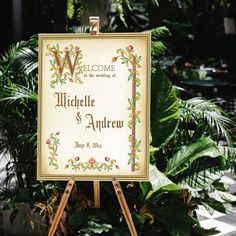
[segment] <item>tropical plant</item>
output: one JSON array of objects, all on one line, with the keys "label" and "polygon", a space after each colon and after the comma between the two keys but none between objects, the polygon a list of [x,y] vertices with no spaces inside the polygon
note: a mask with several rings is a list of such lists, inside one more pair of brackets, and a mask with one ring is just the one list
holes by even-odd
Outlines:
[{"label": "tropical plant", "polygon": [[142,1],[142,2],[126,0],[115,0],[112,5],[112,7],[108,17],[108,22],[107,29],[108,31],[125,32],[143,31],[148,29],[149,25],[149,19],[147,13],[148,1]]},{"label": "tropical plant", "polygon": [[[150,176],[150,182],[140,183],[123,183],[123,188],[139,234],[156,235],[160,234],[181,235],[190,235],[193,230],[200,227],[195,211],[200,204],[212,213],[213,209],[223,212],[231,212],[230,202],[236,201],[235,197],[227,193],[227,188],[221,180],[224,170],[229,167],[232,160],[221,153],[217,145],[219,137],[231,144],[231,128],[236,126],[219,107],[214,103],[201,98],[196,98],[185,101],[180,99],[166,72],[166,67],[161,67],[167,46],[163,42],[163,38],[170,34],[167,28],[161,27],[152,31],[152,60],[151,119],[151,130],[152,138]],[[11,47],[7,53],[3,55],[0,64],[0,105],[2,111],[0,115],[0,150],[10,155],[8,178],[16,176],[18,188],[25,188],[29,190],[29,195],[34,201],[34,212],[38,210],[46,221],[37,223],[50,225],[61,196],[64,183],[35,182],[35,151],[36,135],[37,69],[37,39],[33,37],[29,41],[17,43]],[[61,225],[60,232],[67,230],[72,234],[87,235],[112,233],[114,235],[128,235],[124,218],[121,213],[111,183],[102,183],[103,195],[102,206],[100,210],[90,209],[91,204],[83,194],[75,190],[74,199],[82,204],[83,208],[76,208],[72,197],[72,205],[68,205],[64,213],[64,217]],[[80,183],[81,188],[86,189],[89,193],[88,184],[84,185]],[[77,198],[83,198],[83,204]]]},{"label": "tropical plant", "polygon": [[[109,17],[109,29],[113,31],[138,31],[157,27],[161,25],[164,25],[169,28],[175,37],[169,39],[169,49],[171,48],[177,55],[181,54],[182,55],[192,56],[194,53],[198,55],[206,55],[207,48],[205,47],[206,39],[210,36],[214,37],[216,32],[223,33],[223,16],[235,16],[236,8],[235,0],[214,0],[210,1],[200,0],[168,0],[170,1],[162,0],[147,1],[131,0],[114,0],[114,6]],[[198,45],[202,46],[200,49]]]},{"label": "tropical plant", "polygon": [[[228,203],[236,200],[235,196],[231,195],[227,193],[227,187],[220,181],[224,170],[228,168],[233,161],[232,151],[227,157],[223,155],[216,144],[219,139],[224,140],[228,143],[228,147],[232,147],[232,134],[231,130],[235,127],[235,123],[231,120],[223,110],[212,101],[209,101],[203,98],[195,98],[185,101],[177,97],[177,93],[171,83],[166,72],[166,68],[159,64],[159,68],[152,70],[151,128],[152,134],[152,150],[151,163],[155,166],[151,167],[150,178],[151,185],[146,183],[141,184],[142,191],[146,203],[147,211],[156,219],[158,224],[164,226],[173,235],[189,235],[194,225],[199,227],[199,223],[194,212],[198,205],[203,205],[211,214],[214,209],[225,213],[231,212],[232,208]],[[156,60],[157,64],[164,61],[158,59],[153,49],[153,56]],[[173,219],[171,215],[175,215],[178,219]]]},{"label": "tropical plant", "polygon": [[32,181],[35,177],[35,172],[31,170],[35,165],[35,157],[34,159],[36,148],[36,131],[37,97],[37,50],[36,52],[37,39],[34,37],[27,41],[23,41],[11,46],[7,52],[3,54],[0,63],[0,105],[1,109],[0,120],[0,152],[9,155],[9,159],[5,168],[7,175],[5,181],[6,187],[10,183],[12,179],[16,178],[17,188],[30,189]]},{"label": "tropical plant", "polygon": [[83,14],[84,10],[84,5],[83,5],[81,0],[68,0],[67,3],[67,17],[69,21],[69,24],[76,25],[77,25],[78,22],[80,22],[81,15]]},{"label": "tropical plant", "polygon": [[[32,211],[31,221],[35,228],[38,227],[40,233],[45,234],[49,229],[49,227],[52,223],[62,195],[63,189],[63,184],[56,182],[52,182],[40,181],[42,182],[37,182],[32,185],[33,191],[33,196],[36,201],[34,204]],[[76,184],[73,189],[66,209],[63,213],[57,232],[57,235],[67,235],[69,234],[73,235],[73,232],[69,232],[73,230],[73,229],[67,226],[68,222],[68,216],[73,215],[73,217],[80,212],[88,208],[91,208],[91,202],[85,197],[84,193],[79,190]],[[39,222],[34,216],[34,215],[37,211],[42,216]],[[72,224],[73,226],[73,219],[72,217]]]}]

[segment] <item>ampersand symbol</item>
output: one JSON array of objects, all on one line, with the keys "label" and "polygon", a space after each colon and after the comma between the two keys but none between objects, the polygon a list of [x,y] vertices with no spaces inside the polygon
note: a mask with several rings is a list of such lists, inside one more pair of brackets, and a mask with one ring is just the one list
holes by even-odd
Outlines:
[{"label": "ampersand symbol", "polygon": [[77,112],[76,119],[78,124],[81,124],[82,120],[80,112]]}]

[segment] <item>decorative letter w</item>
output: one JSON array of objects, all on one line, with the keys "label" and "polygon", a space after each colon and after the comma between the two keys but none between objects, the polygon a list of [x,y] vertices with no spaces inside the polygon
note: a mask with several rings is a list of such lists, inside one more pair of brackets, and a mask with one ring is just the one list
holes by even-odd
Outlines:
[{"label": "decorative letter w", "polygon": [[58,55],[58,51],[53,51],[55,57],[59,72],[59,73],[61,77],[64,70],[64,66],[65,67],[67,63],[69,68],[69,69],[71,76],[72,77],[73,77],[75,68],[76,67],[76,63],[78,59],[79,51],[77,51],[76,49],[75,54],[73,65],[72,64],[71,59],[69,53],[69,51],[67,50],[65,50],[65,55],[64,59],[63,59],[60,61],[61,58]]},{"label": "decorative letter w", "polygon": [[47,46],[47,51],[46,55],[51,57],[49,61],[50,62],[50,66],[51,78],[50,85],[53,89],[58,84],[64,85],[68,82],[74,83],[73,82],[81,84],[83,83],[82,78],[81,78],[83,73],[81,65],[82,63],[83,56],[82,51],[78,46],[70,45],[68,46],[70,47],[65,47],[64,50],[60,50],[60,48],[58,44],[56,45],[52,45],[52,47],[49,43]]}]

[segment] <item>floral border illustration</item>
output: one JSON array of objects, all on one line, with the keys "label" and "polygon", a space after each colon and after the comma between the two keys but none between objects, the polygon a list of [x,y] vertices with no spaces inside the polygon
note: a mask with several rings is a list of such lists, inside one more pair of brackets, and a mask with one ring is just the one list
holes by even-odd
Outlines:
[{"label": "floral border illustration", "polygon": [[70,167],[75,171],[84,170],[82,171],[91,170],[97,170],[101,172],[102,170],[107,172],[112,170],[114,167],[119,170],[120,169],[118,165],[116,164],[116,160],[112,159],[108,158],[110,157],[105,157],[104,160],[106,161],[102,162],[98,162],[94,157],[91,157],[88,161],[82,162],[80,161],[80,157],[76,157],[73,159],[69,159],[68,162],[69,164],[66,165],[65,168],[66,169]]},{"label": "floral border illustration", "polygon": [[[62,51],[60,48],[58,44],[54,45],[47,44],[47,51],[46,56],[49,56],[53,59],[50,59],[50,65],[51,77],[50,86],[54,89],[56,84],[62,84],[60,85],[66,84],[67,81],[74,82],[81,84],[83,83],[82,78],[81,80],[81,75],[83,72],[81,66],[83,57],[82,50],[77,46],[70,44],[69,47],[65,47]],[[70,69],[74,66],[72,76]],[[71,59],[73,59],[73,66],[71,60]]]},{"label": "floral border illustration", "polygon": [[57,158],[58,156],[58,152],[57,154],[59,143],[60,145],[59,138],[60,132],[58,131],[54,134],[55,133],[51,133],[48,139],[46,140],[46,144],[47,144],[50,156],[48,157],[49,159],[49,166],[51,166],[55,169],[58,169],[59,167]]},{"label": "floral border illustration", "polygon": [[[78,156],[73,159],[69,159],[68,162],[69,163],[65,166],[65,170],[71,167],[72,170],[76,171],[83,170],[81,171],[92,170],[105,171],[109,172],[115,168],[120,171],[120,168],[115,159],[112,159],[106,156],[104,159],[104,162],[98,162],[94,157],[90,157],[88,161],[81,162],[79,157]],[[58,169],[59,167],[58,161],[57,156],[58,158],[58,153],[57,153],[60,143],[59,136],[62,132],[58,131],[54,134],[55,133],[51,133],[47,139],[46,142],[50,156],[48,157],[49,159],[49,166],[51,166],[55,169]]]},{"label": "floral border illustration", "polygon": [[112,58],[112,62],[116,62],[119,57],[122,61],[122,64],[125,64],[128,68],[129,75],[128,77],[128,81],[132,81],[132,98],[128,98],[128,102],[129,106],[128,108],[131,112],[129,116],[131,118],[128,122],[128,126],[131,130],[131,134],[129,135],[128,140],[130,144],[130,148],[131,152],[127,154],[129,155],[129,156],[128,165],[132,164],[131,165],[131,171],[140,170],[139,155],[136,153],[140,152],[140,148],[141,140],[137,140],[136,137],[136,132],[135,128],[137,123],[140,123],[140,115],[141,111],[137,111],[136,108],[136,103],[140,100],[141,96],[141,94],[137,91],[137,87],[139,87],[141,83],[141,79],[139,77],[139,73],[138,68],[142,67],[140,66],[141,57],[136,54],[134,54],[134,49],[132,45],[128,45],[125,49],[120,48],[115,52],[119,55],[117,56]]}]

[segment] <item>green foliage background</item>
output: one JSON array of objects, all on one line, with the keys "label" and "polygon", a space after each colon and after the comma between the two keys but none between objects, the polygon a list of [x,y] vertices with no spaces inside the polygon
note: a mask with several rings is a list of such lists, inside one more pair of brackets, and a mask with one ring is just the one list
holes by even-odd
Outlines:
[{"label": "green foliage background", "polygon": [[[186,100],[180,98],[178,92],[169,79],[169,68],[161,59],[166,56],[168,47],[165,43],[166,38],[172,36],[166,27],[160,27],[152,30],[151,113],[151,138],[150,181],[142,183],[121,183],[139,235],[172,235],[177,236],[190,235],[201,228],[195,212],[199,205],[204,206],[211,213],[215,210],[226,213],[233,211],[230,203],[236,201],[236,197],[228,193],[228,188],[222,181],[223,171],[229,168],[235,160],[232,151],[226,155],[221,152],[217,144],[219,139],[227,141],[229,150],[232,146],[232,129],[236,126],[223,110],[215,103],[199,97]],[[9,154],[10,158],[6,167],[5,190],[8,190],[12,178],[16,178],[17,184],[14,193],[6,191],[5,199],[16,201],[27,201],[46,218],[48,224],[54,215],[65,183],[49,182],[37,182],[35,176],[37,123],[37,85],[38,81],[37,72],[37,37],[33,37],[27,41],[23,41],[11,46],[0,58],[0,153]],[[74,235],[92,235],[109,233],[113,235],[128,235],[124,218],[120,211],[111,183],[102,183],[102,206],[100,210],[91,208],[92,195],[89,183],[78,183],[78,187],[84,191],[78,190],[65,211],[67,215],[62,224],[61,230],[67,230]],[[80,1],[68,1],[68,16],[72,18],[75,13],[72,4]],[[123,6],[117,0],[117,6],[121,21],[126,21],[122,16]],[[84,26],[71,28],[72,31],[83,32],[88,29]],[[74,199],[80,202],[83,207],[75,207]],[[22,195],[22,188],[26,194]]]}]

